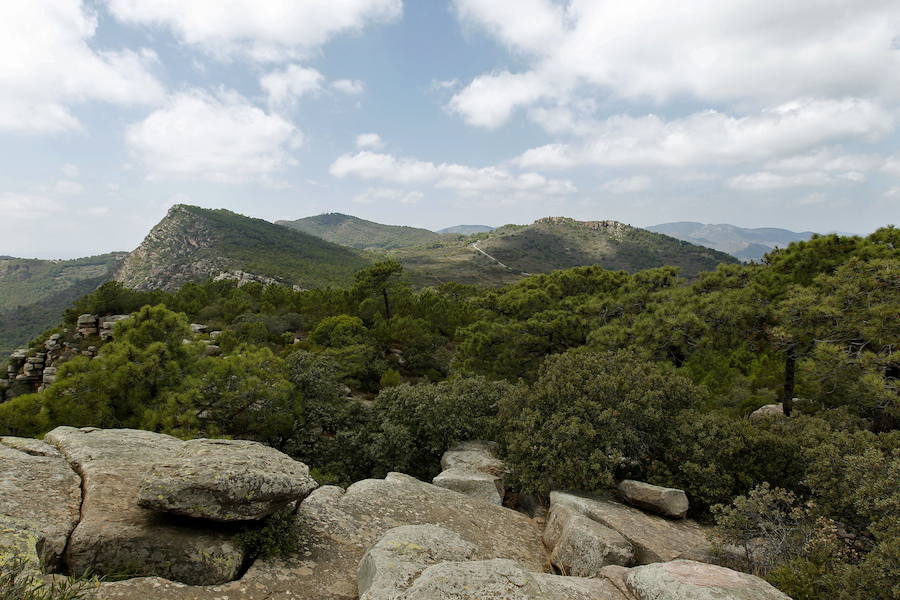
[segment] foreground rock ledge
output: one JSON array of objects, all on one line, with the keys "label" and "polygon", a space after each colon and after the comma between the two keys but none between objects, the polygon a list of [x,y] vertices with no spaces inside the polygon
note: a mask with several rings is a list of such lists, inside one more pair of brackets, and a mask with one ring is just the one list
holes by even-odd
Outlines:
[{"label": "foreground rock ledge", "polygon": [[307,466],[274,449],[253,441],[196,439],[185,442],[174,456],[155,462],[141,483],[138,502],[143,507],[185,516],[221,521],[259,520],[305,497],[319,485],[310,476]]},{"label": "foreground rock ledge", "polygon": [[80,521],[69,539],[64,559],[70,573],[92,572],[101,575],[154,575],[194,585],[216,584],[234,580],[244,561],[243,551],[233,542],[234,531],[216,524],[175,518],[140,507],[137,502],[140,482],[154,463],[172,456],[182,447],[183,442],[170,436],[139,430],[59,427],[47,434],[44,439],[55,446],[82,478],[83,500]]},{"label": "foreground rock ledge", "polygon": [[790,598],[760,578],[744,573],[737,572],[723,567],[686,560],[678,560],[670,562],[653,564],[630,569],[624,578],[628,589],[636,596],[637,600],[790,600]]}]

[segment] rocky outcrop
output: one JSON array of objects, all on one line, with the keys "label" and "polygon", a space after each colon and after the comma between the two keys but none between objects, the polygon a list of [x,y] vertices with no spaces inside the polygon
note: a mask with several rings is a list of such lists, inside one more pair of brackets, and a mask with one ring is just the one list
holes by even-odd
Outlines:
[{"label": "rocky outcrop", "polygon": [[629,589],[638,600],[790,600],[790,598],[760,578],[744,573],[737,572],[723,567],[686,560],[678,560],[670,562],[653,564],[631,569],[625,576],[625,581]]},{"label": "rocky outcrop", "polygon": [[498,505],[502,504],[504,489],[502,481],[505,470],[504,464],[496,456],[497,443],[482,441],[469,441],[457,445],[444,453],[441,462],[443,471],[433,479],[434,485],[452,490]]},{"label": "rocky outcrop", "polygon": [[47,572],[58,572],[61,568],[61,559],[69,536],[78,522],[81,503],[81,480],[55,449],[37,440],[3,437],[0,441],[0,530],[0,555],[3,547],[13,548],[33,563],[35,567]]},{"label": "rocky outcrop", "polygon": [[307,496],[318,485],[310,476],[307,466],[274,449],[252,441],[195,439],[183,443],[174,455],[155,462],[140,484],[138,503],[143,507],[184,516],[222,521],[255,520],[261,519]]},{"label": "rocky outcrop", "polygon": [[686,494],[682,490],[657,486],[648,483],[632,480],[623,480],[618,485],[619,494],[627,503],[664,516],[680,519],[685,517],[689,508],[689,504]]},{"label": "rocky outcrop", "polygon": [[233,530],[202,522],[179,520],[138,506],[138,494],[141,481],[152,465],[175,455],[185,443],[175,438],[147,431],[60,427],[47,434],[45,439],[56,447],[82,478],[83,498],[80,521],[69,539],[64,558],[70,573],[93,572],[99,574],[155,575],[195,585],[223,583],[235,579],[242,565],[245,555],[235,542]]},{"label": "rocky outcrop", "polygon": [[782,402],[775,404],[769,404],[761,407],[750,413],[749,418],[753,419],[772,418],[784,417],[785,416]]},{"label": "rocky outcrop", "polygon": [[570,515],[581,515],[617,531],[633,546],[636,565],[668,561],[683,558],[713,563],[716,559],[711,544],[702,528],[693,521],[687,520],[674,521],[658,516],[647,514],[637,509],[606,498],[593,497],[558,491],[551,493],[551,512],[557,507],[567,508]]},{"label": "rocky outcrop", "polygon": [[550,561],[557,570],[564,574],[582,577],[598,577],[604,567],[611,565],[628,566],[634,564],[634,550],[630,542],[615,530],[579,514],[574,514],[564,506],[556,506],[551,508],[543,539],[550,552]]}]

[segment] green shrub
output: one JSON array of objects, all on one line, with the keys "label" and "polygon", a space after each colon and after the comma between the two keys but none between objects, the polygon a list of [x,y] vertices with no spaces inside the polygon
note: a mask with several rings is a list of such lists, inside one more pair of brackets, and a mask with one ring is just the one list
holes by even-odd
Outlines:
[{"label": "green shrub", "polygon": [[246,529],[236,536],[236,543],[243,548],[248,558],[285,558],[297,553],[300,547],[295,526],[295,510],[286,509],[275,513],[256,524],[248,525]]},{"label": "green shrub", "polygon": [[36,575],[30,562],[19,556],[13,555],[9,557],[0,557],[0,600],[80,600],[88,598],[90,593],[97,585],[97,579],[55,578],[48,582],[40,580]]}]

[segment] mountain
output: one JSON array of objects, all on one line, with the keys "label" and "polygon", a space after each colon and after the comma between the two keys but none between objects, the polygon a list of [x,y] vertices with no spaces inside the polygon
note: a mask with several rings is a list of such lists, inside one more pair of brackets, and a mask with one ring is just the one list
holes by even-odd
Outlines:
[{"label": "mountain", "polygon": [[714,269],[719,263],[736,263],[736,259],[730,255],[653,232],[612,221],[594,221],[584,222],[562,217],[548,217],[527,225],[508,225],[468,238],[449,239],[432,245],[399,249],[389,254],[401,261],[415,283],[432,285],[447,281],[476,284],[498,285],[516,280],[527,274],[543,273],[570,267],[597,264],[609,269],[633,272],[643,269],[668,265],[679,267],[683,275],[691,277],[702,271]]},{"label": "mountain", "polygon": [[307,288],[346,284],[355,271],[366,266],[369,261],[354,250],[334,244],[308,234],[262,220],[248,217],[222,209],[214,210],[185,205],[174,205],[163,220],[152,229],[140,246],[127,256],[115,279],[129,287],[140,289],[175,289],[184,283],[222,275],[285,283]]},{"label": "mountain", "polygon": [[329,213],[290,221],[276,221],[277,224],[318,237],[333,243],[358,249],[391,249],[424,244],[441,239],[438,234],[429,230],[405,226],[386,225],[339,213]]},{"label": "mountain", "polygon": [[494,227],[483,225],[456,225],[436,231],[440,234],[449,234],[470,235],[478,233],[482,233],[489,232],[495,229]]},{"label": "mountain", "polygon": [[743,228],[727,224],[706,224],[695,222],[674,222],[647,227],[648,230],[668,235],[686,241],[716,249],[730,254],[744,261],[759,260],[775,247],[785,247],[794,241],[802,241],[810,239],[814,234],[813,232],[797,232],[776,228]]},{"label": "mountain", "polygon": [[79,297],[91,291],[110,278],[127,253],[120,252],[70,260],[47,260],[0,257],[0,354],[4,354],[17,346],[26,343],[36,335],[58,322],[63,309]]}]

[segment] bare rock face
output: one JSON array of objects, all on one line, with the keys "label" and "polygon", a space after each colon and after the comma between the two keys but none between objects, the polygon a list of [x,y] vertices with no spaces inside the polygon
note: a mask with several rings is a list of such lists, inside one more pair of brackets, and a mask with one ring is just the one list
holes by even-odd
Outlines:
[{"label": "bare rock face", "polygon": [[680,519],[685,517],[689,508],[689,504],[686,494],[682,490],[657,486],[648,483],[632,480],[622,480],[618,486],[618,490],[623,499],[630,504],[668,517]]},{"label": "bare rock face", "polygon": [[637,509],[609,499],[579,495],[572,493],[555,491],[550,493],[551,511],[557,506],[563,507],[574,513],[582,515],[620,533],[634,548],[634,559],[636,564],[645,564],[669,561],[682,558],[714,563],[715,559],[711,544],[702,528],[694,522],[688,519],[673,521],[659,516],[647,514]]},{"label": "bare rock face", "polygon": [[713,565],[686,560],[677,560],[671,562],[652,564],[631,569],[625,577],[626,585],[638,600],[790,600],[789,597],[758,577]]},{"label": "bare rock face", "polygon": [[308,495],[318,484],[310,476],[307,466],[274,449],[253,441],[196,439],[184,442],[174,455],[153,463],[140,485],[138,503],[143,507],[179,515],[218,521],[259,520]]},{"label": "bare rock face", "polygon": [[470,441],[461,443],[443,454],[441,464],[444,471],[434,478],[433,484],[462,493],[474,498],[498,505],[502,504],[504,492],[503,477],[505,470],[503,462],[496,458],[496,443],[484,441]]},{"label": "bare rock face", "polygon": [[57,572],[61,566],[61,559],[68,537],[78,524],[81,501],[81,479],[52,447],[37,440],[3,437],[0,442],[0,555],[3,547],[11,548],[32,561],[35,567],[46,572]]},{"label": "bare rock face", "polygon": [[46,435],[45,440],[54,445],[82,477],[83,500],[80,521],[71,536],[65,552],[65,561],[71,573],[82,573],[89,570],[98,574],[154,575],[194,585],[206,585],[226,582],[236,578],[245,556],[233,540],[234,532],[219,525],[196,521],[181,520],[140,507],[137,502],[140,483],[152,465],[176,454],[185,443],[170,436],[138,430],[58,427]]},{"label": "bare rock face", "polygon": [[775,404],[771,404],[765,405],[754,411],[749,415],[749,418],[754,419],[774,418],[785,417],[784,411],[782,402]]}]

